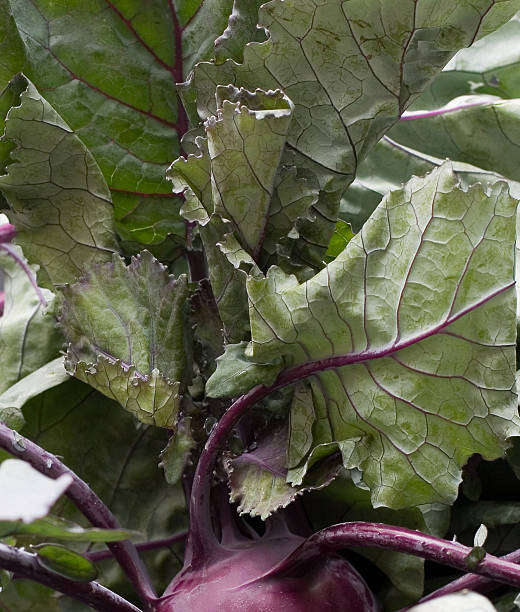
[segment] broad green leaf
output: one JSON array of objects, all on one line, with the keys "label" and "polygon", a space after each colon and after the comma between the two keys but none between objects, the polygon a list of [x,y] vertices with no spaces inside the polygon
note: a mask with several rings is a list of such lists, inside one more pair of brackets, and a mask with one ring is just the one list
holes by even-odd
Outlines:
[{"label": "broad green leaf", "polygon": [[461,189],[447,164],[422,179],[416,178],[386,197],[358,235],[327,268],[302,285],[273,268],[265,280],[251,279],[248,283],[252,336],[250,356],[265,363],[273,354],[283,357],[286,366],[299,367],[304,375],[314,371],[312,380],[314,423],[308,433],[311,449],[288,466],[296,469],[322,445],[340,446],[345,468],[359,468],[371,491],[373,504],[396,508],[435,502],[451,503],[457,495],[461,468],[471,454],[479,452],[486,460],[503,456],[508,436],[518,435],[514,373],[515,353],[515,323],[514,254],[516,201],[507,194],[507,185],[498,183],[485,191],[481,186]]},{"label": "broad green leaf", "polygon": [[29,464],[19,459],[6,459],[0,465],[0,490],[2,501],[0,509],[0,521],[21,521],[26,524],[45,516],[56,501],[66,490],[72,482],[72,476],[64,474],[56,479],[49,478],[36,470]]},{"label": "broad green leaf", "polygon": [[[0,393],[4,393],[17,382],[56,357],[61,342],[61,337],[55,325],[55,320],[48,311],[43,308],[26,274],[10,256],[0,251],[0,268],[3,272],[4,286],[4,312],[0,319]],[[2,412],[1,418],[16,428],[24,424],[18,410]],[[51,292],[43,289],[43,294],[48,303],[52,304],[54,297]],[[22,250],[18,247],[14,247],[19,256],[23,258]],[[29,268],[35,276],[38,267],[33,266]]]},{"label": "broad green leaf", "polygon": [[264,520],[277,510],[286,507],[298,496],[309,490],[322,488],[329,484],[339,472],[341,460],[338,456],[329,456],[323,461],[313,466],[302,485],[294,487],[287,483],[287,454],[288,428],[286,422],[277,427],[270,427],[267,433],[259,437],[256,448],[251,451],[245,452],[235,458],[229,457],[225,460],[225,467],[228,474],[231,501],[238,504],[238,512],[258,516]]},{"label": "broad green leaf", "polygon": [[477,41],[469,48],[460,50],[436,78],[414,106],[421,108],[433,109],[443,106],[455,97],[472,94],[492,94],[506,99],[519,97],[520,91],[520,82],[518,70],[520,63],[520,53],[518,44],[520,40],[520,15],[516,14],[512,19],[497,30]]},{"label": "broad green leaf", "polygon": [[177,95],[176,83],[182,82],[196,61],[212,57],[214,39],[223,32],[232,8],[232,0],[203,0],[186,1],[152,0],[145,2],[138,0],[93,0],[86,4],[81,0],[58,3],[48,0],[8,0],[27,56],[25,73],[84,143],[95,158],[112,192],[118,229],[123,238],[149,244],[162,242],[168,233],[176,234],[179,242],[183,241],[183,225],[178,213],[180,201],[172,195],[164,174],[168,165],[179,153],[179,139],[187,128],[185,115]]},{"label": "broad green leaf", "polygon": [[85,557],[78,553],[60,545],[50,544],[44,544],[32,547],[36,551],[39,562],[45,567],[71,580],[82,582],[89,582],[95,580],[98,575],[98,571],[95,565]]},{"label": "broad green leaf", "polygon": [[188,382],[190,364],[187,356],[189,331],[184,324],[186,303],[189,293],[186,277],[182,276],[177,279],[169,275],[166,268],[145,251],[126,267],[122,259],[115,254],[111,263],[90,267],[78,283],[68,286],[63,290],[60,318],[60,323],[69,344],[66,366],[70,372],[118,402],[144,422],[163,427],[174,427],[179,407],[181,388]]},{"label": "broad green leaf", "polygon": [[288,147],[296,151],[328,180],[339,175],[351,181],[357,163],[391,126],[410,103],[457,50],[496,28],[510,18],[519,7],[517,2],[507,2],[478,8],[466,1],[456,3],[429,0],[417,7],[413,0],[402,2],[398,12],[376,1],[356,0],[346,3],[339,0],[315,1],[275,0],[262,6],[259,13],[259,24],[270,31],[267,42],[249,44],[244,50],[244,63],[239,65],[230,60],[220,65],[201,63],[195,68],[193,80],[199,115],[205,119],[215,114],[214,90],[216,84],[233,84],[238,87],[272,89],[281,88],[296,106],[288,138]]},{"label": "broad green leaf", "polygon": [[85,529],[77,524],[59,517],[50,515],[45,517],[34,520],[27,524],[21,523],[0,523],[0,532],[2,536],[7,535],[32,535],[66,541],[95,543],[96,542],[114,542],[128,539],[138,534],[134,531],[118,529],[103,529],[89,528]]},{"label": "broad green leaf", "polygon": [[191,428],[191,417],[185,417],[179,421],[165,448],[161,453],[159,467],[162,467],[164,471],[166,482],[171,485],[177,484],[181,479],[184,470],[189,460],[192,451],[196,446],[196,442],[193,436]]},{"label": "broad green leaf", "polygon": [[215,51],[215,59],[216,63],[221,63],[227,59],[232,59],[240,64],[243,60],[243,50],[246,43],[253,42],[260,42],[265,40],[265,33],[259,28],[257,28],[259,7],[264,3],[264,0],[234,0],[232,11],[229,17],[228,24],[222,35],[217,38],[214,43]]},{"label": "broad green leaf", "polygon": [[[354,521],[367,521],[390,524],[420,531],[430,533],[420,510],[415,508],[396,511],[386,508],[373,508],[370,499],[370,492],[365,488],[360,488],[354,484],[351,476],[342,471],[334,481],[325,489],[312,492],[304,498],[305,509],[314,529],[320,529],[332,524]],[[384,604],[384,609],[391,610],[399,609],[416,601],[423,594],[424,578],[424,560],[414,556],[381,549],[356,547],[355,551],[372,561],[388,578],[393,587],[378,591],[377,595]]]},{"label": "broad green leaf", "polygon": [[479,594],[468,591],[462,591],[464,592],[447,595],[413,607],[409,609],[409,612],[496,612],[496,610],[488,599]]},{"label": "broad green leaf", "polygon": [[113,226],[113,213],[108,188],[94,159],[78,137],[40,94],[30,82],[26,80],[26,87],[20,95],[20,104],[12,107],[7,116],[4,138],[17,145],[11,153],[12,162],[7,167],[7,173],[0,177],[0,189],[12,208],[12,220],[18,231],[17,239],[29,260],[41,266],[40,277],[46,286],[71,282],[79,275],[86,264],[107,261],[117,247]]},{"label": "broad green leaf", "polygon": [[520,180],[520,172],[514,158],[518,156],[520,137],[520,100],[503,100],[485,95],[457,98],[431,116],[428,112],[410,114],[410,120],[400,121],[388,135],[400,144],[417,150],[428,155],[465,162],[489,171],[495,172],[514,180]]},{"label": "broad green leaf", "polygon": [[18,425],[23,423],[23,416],[21,408],[27,401],[48,389],[60,384],[69,378],[69,374],[65,371],[63,357],[58,357],[21,379],[16,383],[0,394],[0,419],[4,422]]}]

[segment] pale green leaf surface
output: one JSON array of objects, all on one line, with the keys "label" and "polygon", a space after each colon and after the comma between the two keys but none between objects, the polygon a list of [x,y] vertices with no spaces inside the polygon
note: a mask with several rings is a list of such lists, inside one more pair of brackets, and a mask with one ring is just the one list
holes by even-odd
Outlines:
[{"label": "pale green leaf surface", "polygon": [[[488,196],[479,185],[467,190],[459,189],[448,163],[423,179],[412,179],[405,187],[387,196],[363,228],[342,253],[317,276],[300,285],[273,269],[265,280],[251,279],[248,283],[252,336],[250,351],[253,359],[267,361],[272,354],[281,355],[287,366],[301,366],[322,359],[312,380],[314,423],[309,433],[312,439],[307,455],[322,444],[339,445],[346,468],[360,468],[371,491],[374,506],[402,507],[435,502],[451,503],[457,495],[461,466],[476,451],[488,459],[503,456],[508,436],[518,435],[514,373],[515,353],[515,326],[514,253],[516,201],[509,197],[505,184],[491,186]],[[331,369],[326,359],[343,356],[345,366]]]},{"label": "pale green leaf surface", "polygon": [[19,459],[6,459],[0,465],[0,491],[2,502],[0,509],[0,521],[20,521],[28,523],[46,516],[52,506],[71,484],[73,479],[70,475],[64,474],[56,479],[49,478],[36,470],[28,463]]},{"label": "pale green leaf surface", "polygon": [[288,426],[284,423],[276,428],[272,427],[266,434],[260,437],[254,450],[243,453],[236,458],[228,457],[225,461],[225,467],[228,474],[231,501],[237,503],[239,512],[257,516],[264,520],[277,510],[286,507],[298,496],[309,490],[325,487],[336,477],[342,463],[338,455],[328,457],[310,470],[303,484],[294,487],[287,483],[287,454]]},{"label": "pale green leaf surface", "polygon": [[459,48],[468,45],[477,37],[494,29],[509,19],[519,7],[516,1],[476,7],[467,0],[456,4],[440,1],[424,0],[417,5],[413,0],[402,2],[397,13],[392,6],[382,7],[379,1],[356,0],[349,2],[338,0],[317,1],[275,0],[261,6],[258,23],[269,30],[270,36],[266,42],[248,44],[244,51],[244,63],[239,65],[230,60],[220,65],[201,63],[195,69],[193,81],[196,90],[199,116],[205,119],[215,113],[214,93],[216,84],[233,84],[238,87],[272,89],[281,88],[296,106],[288,140],[289,147],[297,152],[328,180],[338,174],[352,180],[357,163],[395,121],[406,107]]},{"label": "pale green leaf surface", "polygon": [[166,482],[171,485],[177,484],[181,479],[184,470],[189,460],[192,451],[196,446],[196,442],[193,436],[191,428],[191,417],[185,417],[180,420],[169,440],[167,445],[160,455],[161,461],[159,465],[164,471]]},{"label": "pale green leaf surface", "polygon": [[12,220],[18,229],[17,241],[22,246],[29,261],[40,264],[46,286],[71,282],[79,275],[84,264],[108,261],[117,246],[113,225],[113,213],[108,188],[95,160],[78,137],[29,81],[20,96],[20,104],[11,108],[7,116],[4,138],[17,145],[10,155],[14,161],[7,166],[7,173],[0,177],[0,188],[12,208]]},{"label": "pale green leaf surface", "polygon": [[216,63],[221,63],[227,59],[232,59],[237,62],[243,62],[243,50],[246,43],[253,42],[260,42],[266,39],[265,33],[262,29],[257,28],[259,7],[264,3],[264,0],[234,0],[232,11],[229,17],[228,24],[222,35],[217,38],[214,43]]},{"label": "pale green leaf surface", "polygon": [[184,324],[186,301],[189,294],[186,277],[182,276],[177,279],[169,275],[166,268],[145,251],[126,267],[122,259],[115,254],[111,263],[90,268],[78,283],[66,287],[63,292],[60,323],[69,344],[66,367],[73,373],[125,407],[144,422],[169,427],[175,423],[180,400],[179,393],[186,383],[190,365],[187,356],[187,330]]},{"label": "pale green leaf surface", "polygon": [[[49,312],[44,310],[26,274],[10,256],[0,252],[0,267],[3,271],[4,285],[4,313],[0,320],[0,393],[4,393],[18,381],[56,357],[61,341],[60,335],[55,325],[55,321]],[[18,411],[2,414],[3,420],[8,416],[14,420],[9,423],[15,427],[23,424]],[[43,294],[50,305],[54,298],[52,292],[42,289]],[[14,247],[21,258],[23,258],[22,250],[18,247]],[[36,274],[37,267],[31,267],[32,273]]]},{"label": "pale green leaf surface", "polygon": [[213,197],[216,212],[224,219],[230,221],[242,245],[256,259],[260,252],[264,238],[277,170],[284,148],[293,110],[292,103],[282,92],[264,92],[258,89],[252,93],[242,89],[219,86],[217,90],[217,114],[206,120],[205,124],[210,160]]}]

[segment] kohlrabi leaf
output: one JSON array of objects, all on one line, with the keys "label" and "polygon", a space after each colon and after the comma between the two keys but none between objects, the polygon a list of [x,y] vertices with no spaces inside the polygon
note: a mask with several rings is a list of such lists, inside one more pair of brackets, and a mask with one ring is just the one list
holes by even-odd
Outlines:
[{"label": "kohlrabi leaf", "polygon": [[503,100],[485,95],[456,98],[444,107],[431,111],[409,113],[407,120],[402,120],[391,131],[389,136],[401,145],[413,148],[425,154],[465,162],[489,171],[493,171],[513,180],[520,180],[520,172],[514,158],[518,155],[520,143],[520,100]]},{"label": "kohlrabi leaf", "polygon": [[12,523],[8,523],[0,522],[0,534],[3,538],[6,535],[29,535],[66,541],[95,543],[98,542],[114,542],[124,540],[139,534],[131,530],[113,529],[104,529],[88,528],[86,529],[75,523],[56,516],[49,515],[43,518],[36,519],[27,524],[22,522]]},{"label": "kohlrabi leaf", "polygon": [[330,263],[332,261],[345,249],[347,245],[354,236],[351,225],[341,220],[336,223],[336,228],[329,243],[325,259],[326,263]]},{"label": "kohlrabi leaf", "polygon": [[307,473],[304,482],[296,488],[287,483],[287,457],[288,431],[287,423],[272,427],[257,439],[255,450],[247,451],[236,457],[229,457],[224,461],[229,480],[231,502],[238,503],[238,512],[258,516],[264,520],[277,510],[287,506],[298,496],[311,489],[317,489],[328,485],[336,476],[341,466],[341,457],[330,455],[323,461],[318,463]]},{"label": "kohlrabi leaf", "polygon": [[107,185],[94,159],[83,143],[29,81],[25,81],[26,86],[20,95],[19,104],[12,107],[7,116],[4,139],[17,145],[11,152],[12,163],[7,164],[6,174],[0,176],[0,189],[12,208],[11,220],[17,228],[17,242],[22,246],[29,261],[41,265],[40,278],[46,286],[71,282],[78,276],[85,265],[108,261],[113,251],[117,249],[113,224],[113,212]]},{"label": "kohlrabi leaf", "polygon": [[[300,468],[323,445],[341,449],[345,468],[359,468],[371,492],[373,505],[397,508],[435,502],[452,503],[457,494],[461,468],[473,452],[490,459],[504,455],[507,437],[519,434],[515,389],[515,326],[514,251],[516,203],[509,195],[505,183],[499,183],[485,190],[479,185],[466,190],[459,187],[448,163],[424,178],[413,178],[407,185],[387,196],[360,232],[327,268],[302,285],[273,268],[265,280],[251,279],[248,283],[252,337],[249,352],[252,358],[264,362],[274,355],[283,357],[286,367],[294,367],[292,381],[311,374],[313,426],[308,429],[307,453],[293,453],[290,470],[295,469],[298,477],[290,481],[297,485],[302,476]],[[231,395],[245,390],[237,387]]]},{"label": "kohlrabi leaf", "polygon": [[265,0],[234,0],[232,11],[229,17],[228,24],[223,33],[215,40],[214,47],[214,54],[216,63],[221,63],[227,59],[232,59],[237,62],[243,62],[243,50],[245,45],[250,42],[259,42],[265,40],[266,36],[262,29],[257,27],[258,21],[258,10]]},{"label": "kohlrabi leaf", "polygon": [[244,62],[239,65],[230,60],[220,65],[201,63],[194,70],[193,84],[196,91],[198,112],[203,120],[215,114],[214,85],[231,83],[238,87],[272,89],[281,88],[296,106],[287,145],[300,155],[300,165],[305,159],[326,181],[339,175],[352,180],[358,159],[363,157],[456,51],[496,28],[512,16],[518,8],[518,2],[506,2],[478,8],[466,1],[454,5],[446,0],[417,3],[411,0],[400,3],[398,12],[376,0],[357,0],[346,3],[339,0],[314,1],[274,0],[260,7],[259,24],[270,31],[267,42],[249,44],[244,50]]},{"label": "kohlrabi leaf", "polygon": [[29,400],[50,388],[57,386],[69,378],[69,374],[65,371],[63,357],[58,357],[29,374],[20,380],[0,394],[0,420],[17,428],[19,428],[23,422],[22,406]]},{"label": "kohlrabi leaf", "polygon": [[219,86],[217,90],[217,114],[207,119],[205,124],[211,168],[212,187],[215,212],[230,223],[239,241],[254,259],[258,259],[265,236],[271,200],[278,167],[284,148],[292,116],[292,103],[281,91],[271,92],[238,90],[231,86],[225,87]]},{"label": "kohlrabi leaf", "polygon": [[33,547],[37,555],[39,562],[45,567],[71,580],[81,582],[89,582],[95,580],[98,575],[98,571],[95,565],[84,556],[63,546],[54,544],[44,544]]},{"label": "kohlrabi leaf", "polygon": [[183,472],[189,460],[192,451],[196,446],[196,442],[193,436],[191,426],[191,417],[185,417],[179,421],[172,436],[171,436],[165,449],[161,451],[159,467],[163,467],[165,478],[167,483],[173,485],[180,482]]},{"label": "kohlrabi leaf", "polygon": [[120,257],[115,254],[111,263],[90,267],[79,282],[65,288],[62,295],[60,323],[69,344],[66,365],[70,372],[118,402],[144,422],[164,427],[173,427],[177,418],[181,389],[188,381],[190,364],[187,357],[188,333],[185,323],[186,300],[189,294],[186,277],[175,278],[146,251],[133,259],[128,268]]},{"label": "kohlrabi leaf", "polygon": [[480,594],[468,591],[443,596],[413,607],[409,609],[409,612],[496,612],[496,610],[490,601]]},{"label": "kohlrabi leaf", "polygon": [[[373,508],[368,490],[355,485],[350,475],[343,471],[327,488],[311,493],[304,498],[305,510],[314,528],[320,529],[332,524],[361,520],[395,525],[430,533],[420,509],[412,508],[398,511],[385,508]],[[355,551],[372,561],[388,578],[393,588],[386,587],[376,594],[384,603],[385,609],[395,610],[415,602],[423,594],[424,580],[424,561],[418,557],[381,549],[357,547]]]},{"label": "kohlrabi leaf", "polygon": [[112,192],[117,225],[123,238],[149,244],[163,241],[168,232],[177,234],[179,243],[183,238],[183,225],[178,213],[180,202],[172,194],[164,175],[166,167],[179,154],[179,139],[187,128],[186,117],[177,95],[176,83],[182,82],[195,62],[212,56],[214,39],[223,32],[232,8],[232,0],[181,1],[157,0],[146,1],[95,0],[87,5],[80,0],[74,0],[58,6],[50,0],[8,0],[27,55],[26,73],[42,94],[84,142],[98,163]]},{"label": "kohlrabi leaf", "polygon": [[50,509],[57,500],[66,490],[72,482],[72,476],[64,474],[56,479],[49,478],[37,471],[27,462],[17,459],[6,459],[0,465],[0,493],[2,501],[0,509],[0,522],[13,522],[20,521],[28,523],[46,516]]},{"label": "kohlrabi leaf", "polygon": [[[51,314],[42,305],[32,285],[23,269],[8,255],[0,250],[0,268],[3,272],[4,310],[0,320],[0,393],[4,393],[18,381],[56,357],[61,342],[61,338]],[[0,418],[17,429],[24,421],[17,410],[11,411],[5,410]],[[50,306],[54,298],[51,292],[43,289],[42,293]],[[23,258],[22,249],[13,246],[19,257]],[[36,275],[37,267],[30,267],[31,273]]]},{"label": "kohlrabi leaf", "polygon": [[61,605],[62,599],[56,597],[56,592],[40,584],[29,580],[11,580],[6,589],[0,593],[0,602],[10,610],[16,610],[16,612],[63,612]]},{"label": "kohlrabi leaf", "polygon": [[520,97],[520,80],[519,76],[520,58],[519,42],[520,38],[520,14],[516,14],[512,19],[497,30],[477,41],[470,47],[459,51],[421,96],[414,107],[420,108],[435,109],[444,105],[454,98],[459,96],[472,94],[492,94],[506,99]]}]

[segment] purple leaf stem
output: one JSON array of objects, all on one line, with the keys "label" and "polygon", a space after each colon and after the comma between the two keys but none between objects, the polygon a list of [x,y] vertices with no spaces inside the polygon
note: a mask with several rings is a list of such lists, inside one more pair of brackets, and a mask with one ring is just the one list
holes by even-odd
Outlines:
[{"label": "purple leaf stem", "polygon": [[[63,474],[69,474],[73,481],[65,493],[90,522],[96,527],[108,529],[120,529],[118,521],[109,509],[89,486],[55,456],[19,434],[0,422],[0,447],[16,457],[26,461],[39,472],[51,478],[57,478]],[[126,575],[133,585],[142,602],[150,609],[152,603],[157,597],[149,578],[146,570],[133,543],[127,540],[107,544]]]},{"label": "purple leaf stem", "polygon": [[15,226],[9,223],[5,223],[0,225],[0,243],[8,243],[12,241],[16,234],[16,230]]},{"label": "purple leaf stem", "polygon": [[[374,547],[418,556],[430,561],[453,567],[468,572],[466,559],[473,549],[459,543],[442,539],[418,531],[377,523],[351,522],[330,526],[316,533],[303,542],[295,551],[269,572],[269,575],[282,574],[309,562],[314,562],[316,558],[335,550],[357,546]],[[487,554],[472,571],[488,578],[520,588],[520,566],[509,561]]]},{"label": "purple leaf stem", "polygon": [[[167,538],[159,539],[135,544],[136,549],[140,552],[155,550],[163,548],[167,548],[177,543],[185,541],[188,534],[188,530],[185,530]],[[95,563],[106,559],[113,558],[113,554],[111,550],[103,550],[85,554],[85,555],[89,560]]]},{"label": "purple leaf stem", "polygon": [[30,579],[83,602],[90,607],[101,612],[142,612],[138,608],[112,591],[95,582],[84,583],[70,580],[58,574],[47,569],[38,562],[37,555],[0,543],[0,568],[13,572],[17,578]]},{"label": "purple leaf stem", "polygon": [[[473,574],[467,574],[459,578],[434,591],[421,599],[419,603],[421,603],[438,597],[458,592],[465,589],[486,593],[499,586],[495,581],[486,577]],[[512,552],[499,558],[501,560],[516,564],[520,563],[520,549]],[[402,612],[407,609],[406,607]],[[518,566],[520,571],[520,566]]]},{"label": "purple leaf stem", "polygon": [[437,109],[426,111],[406,112],[400,117],[400,121],[406,121],[427,118],[467,109],[478,106],[488,105],[492,103],[491,100],[486,100],[477,102],[462,104],[450,107],[444,107]]},{"label": "purple leaf stem", "polygon": [[513,281],[458,312],[452,314],[439,324],[414,336],[402,339],[384,347],[328,357],[318,360],[306,362],[282,371],[271,386],[258,385],[237,399],[224,414],[211,432],[197,465],[190,502],[190,529],[186,549],[186,563],[201,559],[219,546],[212,525],[210,498],[213,471],[220,451],[224,446],[229,435],[241,417],[256,403],[275,391],[318,372],[383,357],[421,341],[439,332],[452,323],[515,285]]},{"label": "purple leaf stem", "polygon": [[43,307],[46,307],[48,304],[41,290],[38,286],[35,278],[32,272],[26,262],[17,254],[15,250],[12,246],[5,243],[0,242],[0,248],[9,254],[24,271],[31,283]]}]

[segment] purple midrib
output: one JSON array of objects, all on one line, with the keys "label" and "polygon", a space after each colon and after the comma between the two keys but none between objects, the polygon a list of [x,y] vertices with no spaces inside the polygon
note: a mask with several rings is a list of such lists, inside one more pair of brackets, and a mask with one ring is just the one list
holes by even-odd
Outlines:
[{"label": "purple midrib", "polygon": [[447,317],[444,321],[417,334],[377,349],[354,352],[332,356],[312,361],[305,362],[286,369],[281,372],[272,389],[279,388],[315,373],[334,368],[363,362],[384,357],[416,344],[437,334],[462,317],[485,304],[494,298],[515,286],[515,281],[514,281],[496,290],[451,316]]}]

